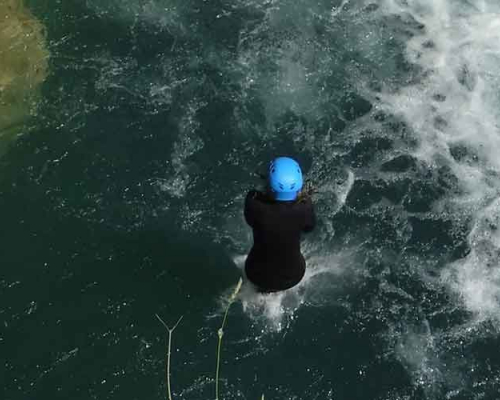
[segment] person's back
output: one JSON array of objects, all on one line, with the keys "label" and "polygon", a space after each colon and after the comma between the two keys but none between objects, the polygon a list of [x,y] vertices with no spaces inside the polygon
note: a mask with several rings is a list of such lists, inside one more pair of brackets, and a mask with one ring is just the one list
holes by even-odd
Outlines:
[{"label": "person's back", "polygon": [[[267,292],[285,290],[299,283],[305,272],[305,262],[300,250],[301,233],[311,231],[315,225],[315,216],[311,199],[307,196],[298,196],[302,186],[302,177],[300,168],[295,161],[287,158],[278,158],[270,165],[270,193],[263,193],[253,190],[248,193],[245,202],[245,218],[247,222],[253,229],[254,243],[245,263],[245,270],[247,277],[260,291]],[[292,175],[289,168],[283,168],[293,166]]]}]

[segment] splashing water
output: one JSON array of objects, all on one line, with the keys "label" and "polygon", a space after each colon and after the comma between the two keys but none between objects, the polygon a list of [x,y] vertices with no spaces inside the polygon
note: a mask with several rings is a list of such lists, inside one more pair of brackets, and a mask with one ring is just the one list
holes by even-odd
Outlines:
[{"label": "splashing water", "polygon": [[[357,0],[243,0],[212,2],[147,0],[102,2],[89,0],[74,8],[58,6],[50,10],[56,22],[49,33],[55,68],[44,102],[44,134],[26,141],[26,161],[17,161],[28,182],[14,181],[1,192],[21,200],[39,192],[49,219],[42,229],[24,213],[6,230],[15,237],[20,220],[40,243],[30,251],[53,261],[39,277],[61,304],[67,304],[66,284],[73,288],[75,305],[84,300],[105,313],[102,331],[59,330],[60,319],[74,320],[62,309],[52,318],[44,296],[26,289],[20,311],[1,310],[12,338],[20,332],[10,327],[32,322],[45,311],[51,336],[63,335],[70,342],[65,349],[57,347],[46,363],[41,354],[9,359],[8,372],[19,380],[23,398],[39,394],[29,384],[46,369],[40,380],[99,348],[128,354],[135,347],[138,359],[101,367],[115,381],[110,389],[92,370],[81,394],[101,388],[98,397],[127,398],[125,375],[137,377],[140,389],[158,385],[162,360],[154,351],[158,333],[143,317],[157,306],[171,313],[188,310],[186,335],[179,335],[178,362],[194,373],[179,373],[176,396],[208,398],[211,388],[212,353],[203,347],[213,340],[236,266],[241,270],[251,243],[251,232],[241,215],[245,191],[258,184],[249,177],[273,156],[284,153],[298,157],[315,192],[318,228],[301,243],[308,267],[302,283],[287,292],[261,295],[246,283],[230,313],[224,341],[222,373],[230,393],[224,398],[286,398],[376,400],[496,399],[498,393],[500,361],[495,355],[500,327],[500,224],[499,37],[500,4],[492,0]],[[11,271],[0,286],[7,305],[28,279]],[[39,269],[39,258],[25,262],[31,274]],[[75,225],[82,231],[74,237],[60,225]],[[103,273],[114,270],[107,286]],[[223,255],[197,241],[214,245]],[[135,301],[121,301],[124,292]],[[109,37],[89,34],[103,30]],[[81,344],[70,339],[82,335]]]},{"label": "splashing water", "polygon": [[472,251],[464,259],[451,264],[443,272],[443,278],[452,290],[460,294],[468,308],[483,317],[494,317],[500,315],[500,304],[496,293],[500,291],[498,276],[500,269],[498,253],[499,246],[497,228],[500,181],[498,152],[500,148],[500,115],[498,111],[500,81],[496,73],[500,55],[499,36],[498,4],[494,2],[454,3],[445,1],[431,2],[419,1],[410,6],[397,5],[393,2],[384,3],[385,12],[409,15],[426,26],[425,34],[414,36],[407,44],[407,57],[422,68],[422,79],[417,84],[398,89],[396,93],[382,96],[381,106],[402,117],[419,135],[419,146],[413,155],[433,165],[446,165],[458,179],[460,192],[447,198],[435,207],[471,220],[472,229],[467,241]]}]

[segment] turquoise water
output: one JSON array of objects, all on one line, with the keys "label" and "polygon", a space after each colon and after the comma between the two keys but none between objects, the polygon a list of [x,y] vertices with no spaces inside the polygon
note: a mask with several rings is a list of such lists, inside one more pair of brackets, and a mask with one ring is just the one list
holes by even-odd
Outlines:
[{"label": "turquoise water", "polygon": [[495,1],[435,0],[317,1],[251,0],[213,1],[178,0],[32,1],[29,7],[46,26],[51,56],[50,76],[44,86],[41,107],[0,163],[1,274],[0,279],[0,398],[5,399],[165,399],[165,331],[154,315],[158,313],[170,325],[185,315],[173,338],[172,379],[174,399],[214,399],[217,335],[227,298],[238,280],[244,258],[251,245],[251,233],[243,221],[242,202],[247,190],[261,184],[255,175],[273,156],[287,154],[298,158],[314,188],[319,227],[302,242],[309,269],[301,285],[283,294],[262,296],[244,287],[230,312],[223,342],[221,399],[286,399],[385,400],[498,399],[500,395],[500,232],[500,117],[499,112],[500,4]]}]

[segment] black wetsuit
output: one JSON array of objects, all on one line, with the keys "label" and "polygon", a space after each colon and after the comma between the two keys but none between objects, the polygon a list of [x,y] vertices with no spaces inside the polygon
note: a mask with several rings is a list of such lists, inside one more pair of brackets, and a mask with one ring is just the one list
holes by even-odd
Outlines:
[{"label": "black wetsuit", "polygon": [[311,200],[308,196],[304,200],[290,202],[276,201],[263,193],[253,190],[247,194],[244,212],[246,221],[253,229],[254,244],[245,262],[245,271],[248,279],[263,292],[269,292],[285,290],[294,286],[299,283],[305,272],[305,261],[300,250],[300,240],[302,232],[309,232],[313,230],[315,225],[315,214]]}]

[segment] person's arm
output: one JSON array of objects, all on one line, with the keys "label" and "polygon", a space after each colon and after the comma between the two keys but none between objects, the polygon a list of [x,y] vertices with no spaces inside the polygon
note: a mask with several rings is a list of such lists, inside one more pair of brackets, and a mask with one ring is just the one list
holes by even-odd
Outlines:
[{"label": "person's arm", "polygon": [[252,190],[248,192],[248,193],[245,200],[244,211],[244,216],[246,221],[249,226],[253,227],[254,225],[255,217],[254,212],[254,208],[252,205],[253,201],[257,194],[257,190]]},{"label": "person's arm", "polygon": [[313,204],[311,198],[308,196],[304,201],[304,224],[303,231],[307,233],[312,231],[315,228],[316,224],[316,217]]}]

